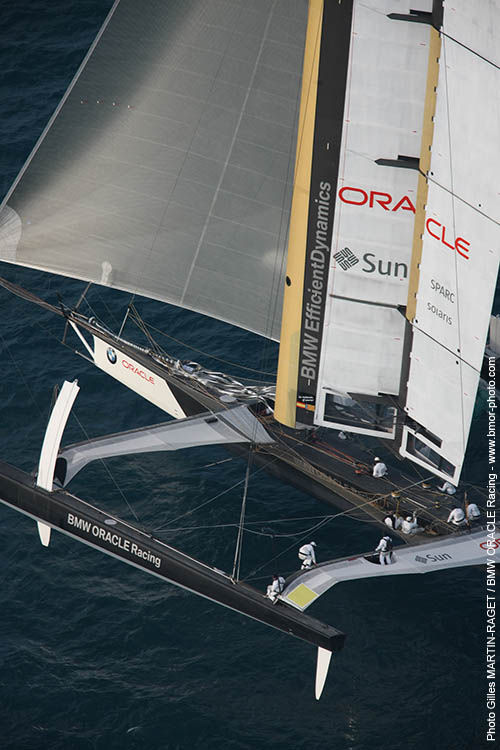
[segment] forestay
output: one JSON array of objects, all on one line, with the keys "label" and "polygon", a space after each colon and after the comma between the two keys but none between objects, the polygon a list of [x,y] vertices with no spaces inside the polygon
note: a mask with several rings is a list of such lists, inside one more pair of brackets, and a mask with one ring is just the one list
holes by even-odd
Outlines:
[{"label": "forestay", "polygon": [[273,338],[279,337],[283,258],[287,231],[295,145],[296,118],[308,0],[171,0],[161,3],[150,0],[117,0],[73,83],[7,197],[1,218],[0,259],[106,285],[187,307]]}]

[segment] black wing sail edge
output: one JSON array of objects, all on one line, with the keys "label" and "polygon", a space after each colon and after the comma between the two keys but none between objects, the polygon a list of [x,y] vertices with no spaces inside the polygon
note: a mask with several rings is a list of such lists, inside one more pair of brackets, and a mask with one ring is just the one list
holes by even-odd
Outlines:
[{"label": "black wing sail edge", "polygon": [[49,492],[34,485],[33,476],[0,461],[0,502],[75,539],[151,574],[269,626],[331,652],[342,650],[346,635],[329,625],[322,623],[283,604],[274,605],[259,591],[245,583],[234,583],[230,576],[194,559],[120,519],[111,516],[71,494],[60,490]]}]

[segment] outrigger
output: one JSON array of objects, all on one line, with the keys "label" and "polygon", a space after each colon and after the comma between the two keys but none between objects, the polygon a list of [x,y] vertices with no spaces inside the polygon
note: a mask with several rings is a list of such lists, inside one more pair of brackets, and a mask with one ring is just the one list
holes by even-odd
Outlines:
[{"label": "outrigger", "polygon": [[[208,371],[193,362],[180,362],[154,348],[142,348],[103,328],[99,323],[63,306],[58,308],[3,280],[9,290],[64,316],[85,346],[85,352],[80,354],[107,371],[130,388],[130,372],[142,383],[159,387],[162,394],[168,392],[181,413],[174,421],[101,437],[59,449],[65,425],[79,389],[77,383],[65,383],[53,409],[45,437],[36,477],[0,462],[0,501],[36,520],[42,544],[48,546],[52,528],[159,577],[319,647],[315,697],[321,696],[331,655],[343,647],[345,634],[304,614],[305,609],[337,582],[367,577],[430,572],[458,566],[483,564],[499,533],[479,523],[464,530],[446,522],[450,509],[457,505],[457,498],[439,492],[429,484],[430,477],[416,478],[391,465],[389,477],[373,478],[371,471],[371,457],[364,446],[329,433],[326,441],[316,430],[288,431],[272,419],[272,388],[250,389],[222,374]],[[69,493],[64,486],[92,460],[132,453],[177,449],[202,444],[223,444],[231,451],[245,458],[251,450],[254,463],[355,518],[366,517],[376,521],[387,531],[384,520],[390,508],[400,514],[418,513],[421,533],[410,536],[395,528],[389,533],[407,543],[395,551],[392,565],[382,566],[372,553],[325,562],[308,571],[295,573],[287,579],[277,607],[256,589],[230,575],[198,561],[129,523],[106,513]],[[486,515],[483,493],[468,487],[468,494]],[[89,342],[83,333],[91,334],[93,342]]]},{"label": "outrigger", "polygon": [[256,589],[213,567],[207,565],[181,552],[128,523],[95,507],[64,490],[55,488],[52,482],[60,439],[73,403],[79,390],[77,383],[65,381],[52,412],[45,436],[36,477],[0,461],[0,502],[36,520],[41,541],[44,546],[49,546],[52,528],[144,571],[318,647],[318,662],[316,688],[316,698],[320,697],[332,652],[339,651],[344,645],[345,635],[331,626],[303,614],[288,606],[275,606]]},{"label": "outrigger", "polygon": [[[63,452],[56,467],[56,476],[64,485],[91,460],[130,453],[174,449],[206,444],[225,444],[230,452],[246,457],[252,449],[254,463],[273,475],[354,517],[379,521],[385,531],[384,519],[390,509],[402,516],[417,514],[422,533],[409,537],[400,530],[393,530],[394,535],[406,543],[421,544],[431,539],[455,534],[458,528],[446,522],[450,512],[458,503],[475,502],[485,518],[486,510],[485,492],[474,485],[463,485],[465,490],[452,496],[439,491],[433,474],[421,473],[407,462],[403,463],[388,441],[377,441],[376,453],[392,464],[387,478],[372,477],[373,451],[353,436],[347,439],[331,430],[301,425],[296,429],[289,429],[273,419],[274,385],[249,386],[221,373],[207,370],[195,362],[184,362],[165,353],[153,339],[144,322],[132,306],[129,314],[136,317],[142,330],[147,332],[149,347],[142,347],[110,331],[97,321],[63,305],[55,306],[19,286],[0,278],[0,284],[13,293],[65,318],[84,346],[84,351],[73,351],[174,417],[175,421],[88,441]],[[209,420],[214,414],[234,424],[223,434],[220,426]],[[240,407],[238,423],[235,407]],[[83,334],[91,335],[90,343]]]}]

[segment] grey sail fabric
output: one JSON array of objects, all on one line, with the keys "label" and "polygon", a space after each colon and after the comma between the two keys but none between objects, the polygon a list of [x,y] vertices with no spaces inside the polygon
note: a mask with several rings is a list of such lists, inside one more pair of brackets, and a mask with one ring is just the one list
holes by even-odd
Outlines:
[{"label": "grey sail fabric", "polygon": [[124,455],[148,452],[169,451],[198,446],[231,443],[269,443],[274,442],[265,429],[245,406],[240,406],[215,414],[211,413],[100,437],[69,446],[60,452],[56,469],[56,476],[64,486],[82,469],[89,463],[95,460]]},{"label": "grey sail fabric", "polygon": [[186,307],[273,338],[279,338],[283,272],[295,154],[296,126],[308,0],[122,0],[116,3],[58,110],[4,202],[0,220],[0,259],[95,282]]}]

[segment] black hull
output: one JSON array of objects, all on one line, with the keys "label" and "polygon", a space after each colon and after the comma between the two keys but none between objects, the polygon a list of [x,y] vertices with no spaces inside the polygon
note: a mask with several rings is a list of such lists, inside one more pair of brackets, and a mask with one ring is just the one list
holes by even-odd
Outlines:
[{"label": "black hull", "polygon": [[281,631],[329,651],[338,651],[343,647],[345,635],[331,626],[324,624],[281,603],[274,605],[257,590],[243,583],[234,583],[229,576],[184,554],[136,528],[103,512],[97,508],[64,491],[48,492],[34,485],[33,476],[0,461],[0,502],[35,519],[43,522],[75,539],[169,582],[179,586]]}]

